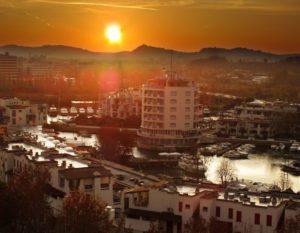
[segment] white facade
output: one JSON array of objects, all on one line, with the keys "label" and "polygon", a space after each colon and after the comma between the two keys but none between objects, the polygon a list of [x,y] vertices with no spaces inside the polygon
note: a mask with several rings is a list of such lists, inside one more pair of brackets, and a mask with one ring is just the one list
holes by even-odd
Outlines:
[{"label": "white facade", "polygon": [[297,115],[300,111],[299,105],[294,105],[279,101],[275,102],[269,102],[257,100],[235,107],[232,115],[228,116],[221,117],[218,123],[217,128],[218,134],[222,136],[250,137],[259,138],[270,138],[275,136],[278,132],[278,126],[281,122],[277,121],[285,121],[283,120],[292,121],[289,123],[295,124],[294,127],[295,128],[287,129],[292,131],[297,132],[299,129],[297,125],[297,119],[286,119],[285,116],[289,114]]},{"label": "white facade", "polygon": [[199,195],[194,195],[190,196],[187,194],[181,194],[176,191],[170,189],[164,185],[161,186],[143,187],[134,188],[127,191],[124,197],[124,210],[126,214],[125,223],[125,227],[130,228],[138,232],[144,232],[149,230],[152,223],[163,232],[171,233],[178,233],[183,231],[184,225],[186,223],[191,219],[199,204]]},{"label": "white facade", "polygon": [[130,116],[140,116],[141,114],[141,89],[137,88],[129,88],[127,89],[121,90],[114,92],[108,94],[102,102],[102,107],[101,116],[109,116],[113,118],[125,119]]},{"label": "white facade", "polygon": [[143,149],[158,150],[173,150],[186,148],[190,148],[196,145],[199,137],[199,131],[198,126],[201,121],[203,112],[203,106],[200,104],[197,86],[193,82],[185,80],[175,72],[169,71],[164,74],[164,76],[150,80],[142,88],[142,121],[139,133],[138,147]]},{"label": "white facade", "polygon": [[47,122],[47,105],[43,104],[32,104],[28,101],[24,101],[17,98],[14,98],[10,99],[0,99],[0,105],[1,109],[0,118],[4,118],[5,120],[4,124],[10,128],[13,128],[25,126],[30,126],[41,125]]},{"label": "white facade", "polygon": [[264,197],[259,194],[249,195],[244,199],[245,194],[241,198],[240,194],[232,193],[233,198],[224,198],[224,193],[218,193],[217,196],[205,196],[200,199],[200,216],[204,218],[208,222],[212,217],[221,222],[226,223],[230,232],[249,232],[258,233],[262,232],[267,233],[272,233],[276,232],[280,219],[283,215],[285,208],[286,202],[280,200],[274,204],[271,200],[263,203],[258,200]]},{"label": "white facade", "polygon": [[[68,195],[73,191],[80,191],[95,196],[105,203],[106,205],[113,206],[113,189],[114,179],[110,171],[101,166],[95,166],[92,164],[76,159],[66,155],[49,155],[49,159],[47,156],[34,156],[25,150],[19,148],[11,150],[0,150],[0,182],[8,182],[11,175],[25,170],[30,167],[34,168],[38,166],[45,168],[50,172],[50,179],[49,184],[52,191],[49,196],[50,204],[56,212],[62,205],[64,197]],[[52,195],[54,192],[56,195]]]},{"label": "white facade", "polygon": [[177,233],[184,232],[185,226],[190,220],[201,217],[208,223],[213,219],[216,227],[222,228],[222,233],[261,233],[275,233],[284,219],[294,218],[300,211],[300,194],[291,195],[287,193],[249,193],[245,191],[241,192],[236,190],[231,192],[225,191],[221,186],[203,183],[198,186],[194,193],[184,194],[178,192],[174,187],[170,189],[166,184],[141,187],[128,190],[125,194],[124,199],[125,223],[126,227],[140,233],[147,231],[153,224],[160,230],[167,233]]}]

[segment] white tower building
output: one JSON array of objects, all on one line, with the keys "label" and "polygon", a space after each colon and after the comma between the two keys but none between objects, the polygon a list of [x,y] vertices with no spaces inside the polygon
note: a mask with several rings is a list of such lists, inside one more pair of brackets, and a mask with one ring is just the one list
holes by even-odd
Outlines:
[{"label": "white tower building", "polygon": [[197,86],[193,82],[186,80],[178,75],[175,71],[168,71],[162,76],[148,81],[142,88],[142,119],[141,128],[138,133],[139,137],[138,142],[138,148],[145,149],[163,151],[168,151],[183,150],[191,148],[195,146],[199,137],[199,133],[198,125],[202,118],[203,106],[200,104]]}]

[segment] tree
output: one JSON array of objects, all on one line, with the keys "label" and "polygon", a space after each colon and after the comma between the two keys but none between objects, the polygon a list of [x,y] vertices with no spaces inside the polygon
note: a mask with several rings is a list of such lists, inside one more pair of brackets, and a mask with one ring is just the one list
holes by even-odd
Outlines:
[{"label": "tree", "polygon": [[208,233],[208,226],[209,226],[207,222],[204,218],[197,216],[199,217],[194,217],[192,218],[185,224],[183,233]]},{"label": "tree", "polygon": [[278,231],[278,233],[299,233],[300,231],[300,213],[298,213],[294,218],[290,218],[286,219],[281,227]]},{"label": "tree", "polygon": [[166,233],[164,232],[163,231],[159,229],[159,223],[151,222],[150,225],[150,227],[148,231],[146,232],[149,233]]},{"label": "tree", "polygon": [[88,194],[79,192],[73,192],[65,198],[62,211],[58,217],[57,232],[60,233],[80,233],[84,232],[93,233],[109,233],[113,231],[113,227],[112,223],[109,219],[109,214],[105,207],[103,203],[94,197]]},{"label": "tree", "polygon": [[129,228],[125,228],[125,217],[123,214],[121,217],[116,220],[117,224],[116,228],[114,230],[115,233],[133,233],[133,228],[132,230],[129,226]]},{"label": "tree", "polygon": [[31,168],[20,173],[15,173],[6,186],[3,186],[0,191],[0,232],[24,233],[28,232],[37,233],[41,233],[48,232],[50,228],[52,213],[45,191],[45,186],[48,181],[49,175],[47,171],[39,169],[31,169]]},{"label": "tree", "polygon": [[290,188],[291,188],[292,184],[291,180],[289,178],[288,173],[284,172],[281,172],[280,176],[276,184],[277,184],[281,191],[284,191]]},{"label": "tree", "polygon": [[235,176],[235,169],[228,159],[223,158],[220,163],[216,170],[217,176],[218,177],[221,184],[226,186],[230,180],[231,181]]}]

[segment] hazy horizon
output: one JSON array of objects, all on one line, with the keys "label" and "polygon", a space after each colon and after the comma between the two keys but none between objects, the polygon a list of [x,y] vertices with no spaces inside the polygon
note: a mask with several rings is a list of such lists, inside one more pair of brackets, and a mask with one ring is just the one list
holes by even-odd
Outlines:
[{"label": "hazy horizon", "polygon": [[147,46],[160,49],[171,50],[176,52],[189,53],[193,53],[200,52],[201,50],[209,48],[222,49],[232,50],[233,49],[245,49],[267,53],[273,54],[276,55],[299,55],[300,51],[288,52],[275,52],[261,49],[257,48],[245,47],[236,47],[238,46],[232,47],[218,47],[214,46],[204,47],[194,50],[185,50],[175,49],[167,47],[161,47],[155,46],[148,44],[143,44],[143,43],[134,48],[129,50],[109,51],[99,51],[88,49],[83,47],[79,47],[65,44],[58,44],[52,43],[54,44],[42,44],[36,45],[16,44],[0,44],[0,48],[7,46],[16,46],[30,48],[37,48],[47,46],[62,46],[77,49],[81,49],[88,52],[97,53],[117,53],[128,52],[132,52],[136,49],[142,46]]}]

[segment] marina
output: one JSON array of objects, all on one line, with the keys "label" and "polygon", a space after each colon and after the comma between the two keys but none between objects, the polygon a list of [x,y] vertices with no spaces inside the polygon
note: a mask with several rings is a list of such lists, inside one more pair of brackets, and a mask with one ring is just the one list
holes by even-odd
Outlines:
[{"label": "marina", "polygon": [[[280,177],[282,173],[282,166],[290,161],[297,161],[297,159],[290,159],[284,156],[285,152],[274,152],[266,150],[253,149],[253,151],[248,155],[248,159],[228,159],[233,166],[235,170],[235,174],[238,179],[250,182],[258,182],[262,184],[274,185],[279,183]],[[217,183],[219,182],[216,170],[220,163],[223,157],[214,155],[214,156],[205,157],[205,161],[207,169],[203,176],[207,179],[211,181]],[[155,171],[156,173],[160,172],[166,175],[179,176],[185,176],[189,177],[190,173],[185,173],[177,169],[172,168],[169,173],[167,168],[161,167],[162,168]],[[291,187],[295,193],[300,191],[300,177],[292,173],[288,173],[289,180],[291,181]],[[142,152],[134,148],[133,153],[135,157],[149,158],[149,157],[153,158],[155,155]],[[300,162],[300,155],[299,160]]]}]

